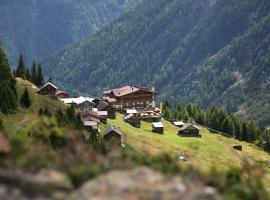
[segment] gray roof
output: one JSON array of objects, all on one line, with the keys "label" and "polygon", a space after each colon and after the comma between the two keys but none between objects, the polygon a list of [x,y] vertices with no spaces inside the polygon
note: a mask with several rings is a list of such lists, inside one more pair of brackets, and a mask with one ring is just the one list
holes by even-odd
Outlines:
[{"label": "gray roof", "polygon": [[122,134],[120,130],[114,127],[109,127],[109,129],[108,127],[104,133],[103,132],[103,137],[110,133],[110,132],[114,131],[115,132],[122,137]]},{"label": "gray roof", "polygon": [[129,114],[125,116],[124,119],[129,119],[135,115],[133,114]]},{"label": "gray roof", "polygon": [[152,125],[157,128],[163,128],[164,127],[162,123],[160,122],[153,122]]},{"label": "gray roof", "polygon": [[101,111],[109,105],[108,103],[104,101],[100,101],[97,106],[98,110]]},{"label": "gray roof", "polygon": [[185,130],[189,127],[191,126],[197,129],[198,130],[200,129],[196,126],[192,124],[186,124],[178,130],[182,131],[180,130]]}]

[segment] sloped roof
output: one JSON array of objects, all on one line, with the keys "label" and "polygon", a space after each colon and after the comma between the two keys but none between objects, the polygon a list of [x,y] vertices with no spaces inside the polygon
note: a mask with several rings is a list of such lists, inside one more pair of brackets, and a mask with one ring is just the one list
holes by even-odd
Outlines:
[{"label": "sloped roof", "polygon": [[157,128],[163,128],[164,127],[162,123],[160,122],[153,122],[152,125]]},{"label": "sloped roof", "polygon": [[80,114],[81,117],[92,116],[97,117],[95,118],[99,118],[99,114],[96,112],[89,110],[85,110],[87,111],[81,111]]},{"label": "sloped roof", "polygon": [[127,115],[123,118],[126,120],[131,118],[135,115],[131,113]]},{"label": "sloped roof", "polygon": [[180,130],[185,130],[190,127],[193,127],[198,130],[200,129],[196,126],[192,124],[186,124],[178,130],[182,131]]},{"label": "sloped roof", "polygon": [[56,95],[65,94],[69,94],[67,92],[63,91],[58,91],[57,90]]},{"label": "sloped roof", "polygon": [[128,86],[125,86],[120,88],[112,89],[114,90],[105,91],[104,94],[108,94],[112,92],[113,92],[114,95],[118,97],[125,96],[125,95],[133,93],[141,90],[142,91],[154,93],[156,93],[150,89],[146,88],[144,88],[136,86],[126,85]]},{"label": "sloped roof", "polygon": [[38,89],[38,92],[45,88],[46,87],[50,85],[51,86],[57,90],[57,86],[56,86],[50,82],[47,82],[47,83],[42,86],[42,87]]},{"label": "sloped roof", "polygon": [[102,111],[102,110],[108,106],[109,104],[104,101],[100,101],[98,105],[97,106],[98,110]]},{"label": "sloped roof", "polygon": [[109,103],[114,103],[118,101],[114,98],[106,97],[101,97]]},{"label": "sloped roof", "polygon": [[104,137],[113,131],[122,137],[122,134],[120,130],[114,127],[111,127],[107,128],[103,134],[103,138]]}]

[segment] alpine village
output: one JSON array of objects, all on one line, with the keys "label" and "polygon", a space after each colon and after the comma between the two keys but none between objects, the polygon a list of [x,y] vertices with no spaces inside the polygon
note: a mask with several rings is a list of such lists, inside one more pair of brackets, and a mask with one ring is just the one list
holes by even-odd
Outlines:
[{"label": "alpine village", "polygon": [[219,0],[106,0],[92,1],[80,0],[30,1],[14,0],[10,1],[2,0],[0,4],[0,200],[7,200],[55,200],[157,200],[270,200],[270,33],[270,0],[223,1]]}]

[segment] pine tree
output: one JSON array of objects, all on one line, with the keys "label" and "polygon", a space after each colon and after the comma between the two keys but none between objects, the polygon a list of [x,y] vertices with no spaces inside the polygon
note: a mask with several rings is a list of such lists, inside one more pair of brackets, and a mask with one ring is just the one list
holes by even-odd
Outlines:
[{"label": "pine tree", "polygon": [[26,72],[25,76],[26,80],[31,81],[31,76],[30,72],[28,68],[26,68]]},{"label": "pine tree", "polygon": [[36,85],[37,84],[36,80],[37,82],[37,74],[36,65],[34,61],[32,66],[31,73],[31,82]]},{"label": "pine tree", "polygon": [[15,109],[16,109],[17,103],[17,95],[15,85],[16,85],[16,81],[13,76],[9,65],[8,62],[8,60],[6,56],[4,48],[3,49],[2,44],[0,41],[0,112],[6,114],[11,111]]},{"label": "pine tree", "polygon": [[232,136],[234,135],[235,129],[234,125],[232,121],[229,117],[226,117],[223,121],[221,126],[221,130],[226,133]]},{"label": "pine tree", "polygon": [[248,141],[248,135],[246,122],[243,123],[242,134],[241,139],[244,141]]},{"label": "pine tree", "polygon": [[37,74],[36,79],[37,77],[36,81],[36,85],[40,87],[40,86],[44,84],[44,77],[43,76],[41,64],[39,64],[38,67]]},{"label": "pine tree", "polygon": [[17,69],[16,70],[16,77],[20,77],[21,78],[26,79],[26,67],[24,63],[23,57],[24,56],[20,55]]},{"label": "pine tree", "polygon": [[23,107],[29,108],[31,106],[31,102],[27,88],[25,88],[24,92],[21,97],[20,102]]}]

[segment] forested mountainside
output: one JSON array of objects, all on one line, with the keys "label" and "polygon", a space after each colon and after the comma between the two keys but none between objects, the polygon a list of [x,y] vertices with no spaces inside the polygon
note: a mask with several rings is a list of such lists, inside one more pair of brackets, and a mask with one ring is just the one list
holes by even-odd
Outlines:
[{"label": "forested mountainside", "polygon": [[131,11],[125,14],[115,21],[81,42],[70,46],[60,52],[55,56],[45,61],[45,72],[57,82],[62,84],[68,88],[72,88],[95,95],[106,89],[126,84],[133,84],[147,86],[155,86],[161,100],[178,101],[184,103],[188,101],[196,102],[205,107],[209,107],[215,104],[221,105],[230,111],[237,112],[245,117],[252,117],[264,124],[270,123],[270,82],[269,64],[270,52],[270,2],[266,0],[246,0],[240,1],[230,0],[226,1],[216,0],[162,0],[158,1],[145,1]]},{"label": "forested mountainside", "polygon": [[0,37],[8,51],[11,64],[14,65],[17,61],[20,53],[24,55],[28,63],[34,59],[39,60],[45,59],[47,56],[52,55],[64,47],[64,46],[74,42],[78,42],[90,34],[117,17],[123,12],[136,5],[140,0],[37,0],[0,0]]}]

